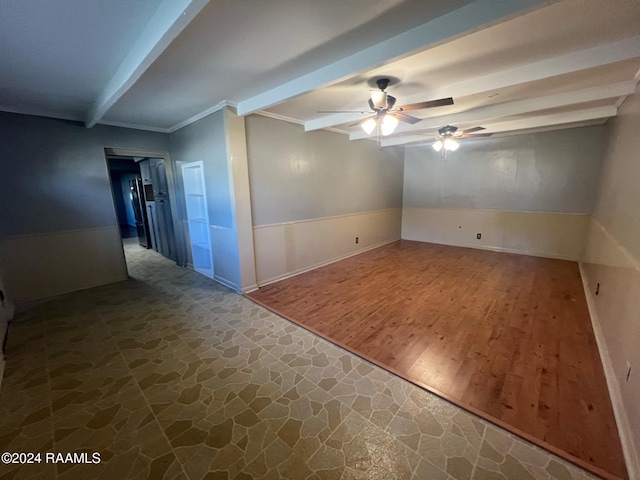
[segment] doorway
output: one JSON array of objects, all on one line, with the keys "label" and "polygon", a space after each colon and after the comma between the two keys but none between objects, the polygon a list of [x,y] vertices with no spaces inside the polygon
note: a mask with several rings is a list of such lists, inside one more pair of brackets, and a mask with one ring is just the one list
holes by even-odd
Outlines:
[{"label": "doorway", "polygon": [[179,265],[184,266],[183,246],[177,241],[182,237],[179,223],[177,219],[176,197],[174,193],[174,178],[168,154],[105,148],[105,155],[109,174],[116,218],[119,226],[123,247],[123,258],[129,272],[131,253],[150,252],[143,255],[137,255],[136,258],[151,258],[158,254],[172,260]]}]

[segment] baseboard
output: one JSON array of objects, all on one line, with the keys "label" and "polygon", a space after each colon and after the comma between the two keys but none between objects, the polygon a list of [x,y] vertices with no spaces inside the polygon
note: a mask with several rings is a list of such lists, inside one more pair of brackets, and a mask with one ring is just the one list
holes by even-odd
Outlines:
[{"label": "baseboard", "polygon": [[16,305],[16,311],[23,312],[30,309],[39,304],[53,298],[64,295],[111,284],[125,281],[129,279],[128,275],[124,277],[119,276],[110,278],[96,283],[90,283],[79,289],[73,288],[65,289],[43,296],[34,298]]},{"label": "baseboard", "polygon": [[421,239],[417,239],[402,237],[403,240],[415,241],[425,243],[429,243],[465,248],[470,248],[488,251],[492,251],[502,253],[506,253],[531,256],[537,257],[571,261],[579,261],[575,256],[567,256],[541,252],[535,252],[508,248],[483,245],[446,243],[437,241],[426,241]]},{"label": "baseboard", "polygon": [[223,277],[214,274],[214,280],[231,289],[235,292],[241,294],[242,290],[238,285],[231,281]]},{"label": "baseboard", "polygon": [[257,284],[252,284],[252,285],[242,288],[242,293],[245,294],[250,293],[259,289]]},{"label": "baseboard", "polygon": [[[258,282],[255,289],[304,273],[345,259],[385,245],[400,240],[400,238],[393,238],[395,239],[388,240],[351,253],[341,256],[300,269],[280,275],[266,279],[266,281]],[[250,293],[248,290],[243,293]]]},{"label": "baseboard", "polygon": [[627,414],[622,400],[620,386],[615,373],[606,343],[604,338],[595,306],[593,300],[582,262],[579,262],[579,267],[587,304],[598,349],[603,366],[608,389],[624,456],[630,480],[640,480],[640,459],[634,445],[632,432]]}]

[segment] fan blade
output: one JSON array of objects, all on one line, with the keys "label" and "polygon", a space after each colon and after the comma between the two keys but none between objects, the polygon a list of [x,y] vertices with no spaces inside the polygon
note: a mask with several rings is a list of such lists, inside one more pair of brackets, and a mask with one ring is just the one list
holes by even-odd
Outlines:
[{"label": "fan blade", "polygon": [[467,134],[473,133],[485,129],[485,127],[477,126],[462,131],[462,134],[466,135]]},{"label": "fan blade", "polygon": [[455,104],[452,97],[445,98],[417,103],[412,104],[404,105],[398,108],[398,110],[403,111],[422,109],[444,106]]},{"label": "fan blade", "polygon": [[398,112],[392,112],[393,117],[394,116],[400,121],[411,124],[415,124],[421,121],[423,119],[418,118]]},{"label": "fan blade", "polygon": [[489,137],[493,135],[493,133],[484,133],[482,134],[463,134],[459,136],[456,136],[456,138],[474,138]]}]

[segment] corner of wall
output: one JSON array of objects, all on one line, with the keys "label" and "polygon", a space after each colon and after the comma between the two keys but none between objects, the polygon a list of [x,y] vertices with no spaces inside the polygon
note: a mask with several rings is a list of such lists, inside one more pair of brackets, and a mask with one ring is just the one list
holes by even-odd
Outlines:
[{"label": "corner of wall", "polygon": [[230,187],[237,239],[240,275],[240,282],[241,290],[245,291],[256,285],[256,263],[255,258],[251,201],[246,133],[244,117],[240,117],[227,106],[224,110],[225,133],[227,144],[227,152],[229,164],[230,182]]},{"label": "corner of wall", "polygon": [[[640,458],[636,444],[638,439],[634,438],[634,428],[631,421],[634,412],[629,412],[625,400],[622,386],[616,374],[616,363],[607,341],[607,329],[611,329],[611,305],[604,308],[600,305],[600,311],[606,315],[599,315],[599,305],[594,293],[600,286],[600,282],[605,281],[604,285],[610,286],[613,282],[626,281],[617,278],[625,268],[620,265],[621,260],[625,261],[624,257],[629,256],[628,260],[635,263],[633,258],[616,241],[596,219],[592,218],[588,231],[583,255],[579,263],[579,267],[586,299],[594,333],[603,368],[626,463],[630,480],[640,480]],[[616,303],[615,299],[609,300],[604,298],[600,300],[610,303]],[[640,270],[636,268],[636,274],[640,276]]]}]

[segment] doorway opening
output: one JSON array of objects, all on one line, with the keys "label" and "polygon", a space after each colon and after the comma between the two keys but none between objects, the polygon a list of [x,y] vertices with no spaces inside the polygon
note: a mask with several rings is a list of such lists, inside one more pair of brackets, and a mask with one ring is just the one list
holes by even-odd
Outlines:
[{"label": "doorway opening", "polygon": [[114,204],[115,214],[120,230],[123,247],[123,259],[129,272],[132,254],[138,259],[152,258],[156,253],[174,261],[179,265],[184,265],[181,253],[181,246],[176,240],[181,237],[178,222],[174,221],[177,217],[176,199],[173,190],[174,182],[168,154],[124,150],[106,148],[105,152]]}]

